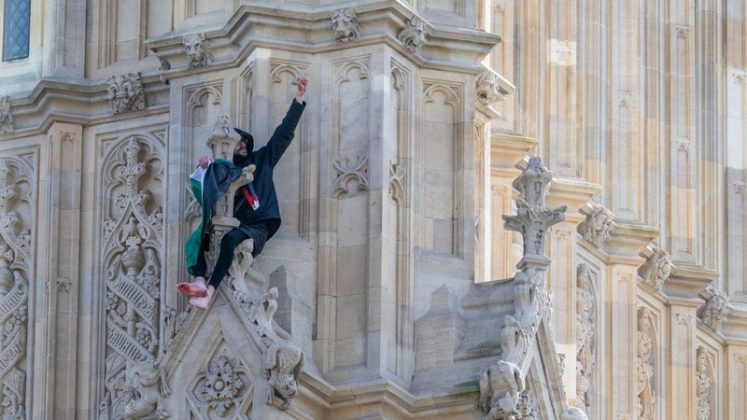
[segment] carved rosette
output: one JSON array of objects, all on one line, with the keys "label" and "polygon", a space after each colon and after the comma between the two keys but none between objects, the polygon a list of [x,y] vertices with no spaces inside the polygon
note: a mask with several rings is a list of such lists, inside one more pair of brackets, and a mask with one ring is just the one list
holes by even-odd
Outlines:
[{"label": "carved rosette", "polygon": [[252,387],[252,381],[239,361],[235,358],[224,354],[212,358],[198,375],[197,380],[191,392],[191,398],[197,402],[197,409],[206,417],[211,418],[215,416],[223,418],[233,415],[245,400]]},{"label": "carved rosette", "polygon": [[2,96],[0,99],[0,134],[12,133],[15,129],[11,112],[10,101],[8,96]]},{"label": "carved rosette", "polygon": [[544,240],[549,227],[564,220],[566,207],[548,209],[545,202],[547,187],[552,178],[552,173],[543,166],[540,157],[532,157],[523,173],[514,182],[514,187],[521,193],[517,203],[517,216],[504,216],[506,229],[521,232],[524,240],[524,255],[519,264],[521,270],[514,278],[514,314],[505,316],[500,340],[502,353],[497,365],[490,366],[483,374],[480,383],[480,407],[485,414],[485,419],[511,419],[533,414],[525,412],[526,394],[520,395],[524,389],[524,378],[518,366],[523,366],[529,346],[534,339],[541,321],[548,316],[551,309],[549,294],[545,288],[545,273],[550,260],[544,255]]},{"label": "carved rosette", "polygon": [[646,308],[639,308],[638,313],[638,341],[637,364],[637,410],[639,419],[653,419],[655,416],[654,407],[655,403],[654,399],[656,390],[654,379],[654,375],[656,367],[655,362],[655,341],[656,333],[654,325],[654,317],[651,311]]},{"label": "carved rosette", "polygon": [[731,310],[728,304],[728,298],[722,290],[713,286],[709,286],[706,291],[707,298],[705,303],[699,310],[698,315],[703,322],[715,331],[719,331],[721,327],[721,323]]},{"label": "carved rosette", "polygon": [[614,215],[610,210],[599,204],[595,203],[590,203],[590,209],[583,208],[579,211],[587,217],[578,227],[578,231],[584,239],[593,244],[594,246],[599,247],[610,237],[616,226],[614,219]]},{"label": "carved rosette", "polygon": [[198,67],[204,67],[213,62],[214,58],[211,48],[203,33],[199,33],[197,34],[184,35],[183,39],[184,51],[188,58],[188,67],[190,70]]},{"label": "carved rosette", "polygon": [[423,20],[416,16],[413,16],[413,18],[409,20],[404,28],[397,35],[398,40],[409,50],[413,53],[415,53],[425,44],[427,37]]},{"label": "carved rosette", "polygon": [[160,152],[148,139],[132,137],[116,145],[106,157],[104,167],[105,213],[103,240],[103,264],[105,268],[106,304],[105,394],[103,404],[109,411],[109,418],[117,418],[125,414],[128,404],[132,406],[135,393],[129,392],[121,385],[126,382],[127,363],[153,363],[159,353],[161,258],[163,227],[162,207],[149,187],[157,188],[156,193],[160,193],[162,173]]},{"label": "carved rosette", "polygon": [[353,40],[359,37],[360,33],[360,28],[357,22],[357,17],[353,8],[347,8],[345,9],[340,9],[334,12],[332,18],[332,29],[334,30],[337,41],[343,43]]},{"label": "carved rosette", "polygon": [[706,350],[702,347],[698,347],[697,352],[696,370],[697,380],[696,384],[697,394],[697,420],[710,420],[712,408],[712,390],[714,382],[713,373],[713,364]]},{"label": "carved rosette", "polygon": [[657,290],[661,290],[666,279],[670,276],[673,266],[671,258],[667,252],[661,248],[655,243],[651,243],[648,248],[642,255],[648,260],[639,268],[638,273],[644,283],[652,287]]},{"label": "carved rosette", "polygon": [[129,73],[125,75],[111,76],[107,81],[107,95],[111,103],[112,111],[117,114],[145,109],[145,104],[143,88],[140,78],[140,72],[136,73]]},{"label": "carved rosette", "polygon": [[596,305],[593,285],[596,281],[596,277],[586,264],[579,264],[577,275],[577,312],[576,316],[577,326],[577,336],[576,340],[577,346],[576,383],[576,403],[585,413],[589,413],[592,405],[593,377],[596,365],[595,331],[596,327],[595,317],[596,311]]},{"label": "carved rosette", "polygon": [[27,311],[28,303],[28,282],[31,266],[31,231],[21,214],[33,207],[33,201],[28,166],[15,159],[0,159],[0,340],[0,384],[2,384],[2,404],[0,404],[0,418],[7,419],[25,418],[26,343],[28,327]]}]

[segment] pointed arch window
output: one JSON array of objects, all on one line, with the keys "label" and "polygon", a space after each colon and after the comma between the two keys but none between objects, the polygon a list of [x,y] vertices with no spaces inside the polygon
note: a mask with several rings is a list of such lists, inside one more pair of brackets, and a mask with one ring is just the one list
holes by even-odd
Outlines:
[{"label": "pointed arch window", "polygon": [[9,61],[28,57],[29,53],[30,21],[30,6],[31,0],[5,0],[4,4],[3,35],[3,61]]}]

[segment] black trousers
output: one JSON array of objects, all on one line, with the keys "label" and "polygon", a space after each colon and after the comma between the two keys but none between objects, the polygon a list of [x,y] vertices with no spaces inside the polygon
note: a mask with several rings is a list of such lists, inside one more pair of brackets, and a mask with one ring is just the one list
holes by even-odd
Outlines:
[{"label": "black trousers", "polygon": [[[254,246],[252,256],[255,257],[261,252],[267,240],[268,231],[265,222],[248,225],[242,225],[232,230],[225,234],[221,241],[219,255],[208,284],[217,289],[217,288],[227,273],[233,260],[234,253],[239,244],[245,240],[251,238],[254,242]],[[208,241],[203,241],[202,245],[199,251],[196,264],[193,269],[195,277],[200,276],[204,277],[206,273],[207,269],[205,254],[209,246]]]}]

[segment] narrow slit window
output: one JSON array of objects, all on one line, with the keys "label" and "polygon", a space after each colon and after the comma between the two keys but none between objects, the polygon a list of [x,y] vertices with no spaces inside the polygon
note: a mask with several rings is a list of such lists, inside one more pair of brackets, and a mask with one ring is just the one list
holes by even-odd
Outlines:
[{"label": "narrow slit window", "polygon": [[9,61],[28,57],[29,53],[30,21],[30,0],[5,0],[4,8],[3,37],[3,61]]}]

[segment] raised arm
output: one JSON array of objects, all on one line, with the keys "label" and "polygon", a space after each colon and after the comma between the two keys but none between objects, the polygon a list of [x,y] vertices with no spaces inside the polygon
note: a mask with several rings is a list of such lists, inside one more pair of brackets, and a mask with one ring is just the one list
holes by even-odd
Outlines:
[{"label": "raised arm", "polygon": [[298,124],[306,104],[304,100],[308,81],[302,77],[297,80],[297,94],[292,103],[282,122],[275,130],[272,136],[265,147],[263,147],[270,164],[274,167],[290,144],[294,136],[295,130]]}]

